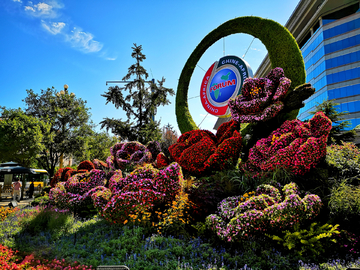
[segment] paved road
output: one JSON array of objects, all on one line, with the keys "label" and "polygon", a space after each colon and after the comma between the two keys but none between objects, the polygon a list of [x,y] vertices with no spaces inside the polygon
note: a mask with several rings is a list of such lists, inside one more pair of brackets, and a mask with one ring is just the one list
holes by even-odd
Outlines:
[{"label": "paved road", "polygon": [[[13,200],[9,197],[5,198],[2,198],[0,201],[0,207],[3,206],[8,207],[8,204]],[[24,199],[19,202],[16,203],[20,206],[27,205],[28,205],[34,200],[33,198],[31,199],[26,198]]]}]

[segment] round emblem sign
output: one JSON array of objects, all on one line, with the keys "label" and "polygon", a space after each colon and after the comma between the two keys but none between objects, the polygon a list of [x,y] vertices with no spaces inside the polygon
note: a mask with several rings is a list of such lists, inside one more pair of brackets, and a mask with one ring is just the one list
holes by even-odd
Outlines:
[{"label": "round emblem sign", "polygon": [[252,76],[252,71],[248,64],[243,60],[235,56],[226,56],[217,61],[209,68],[204,77],[201,85],[200,96],[203,107],[210,114],[220,117],[230,117],[230,112],[227,103],[230,98],[235,98],[240,93],[243,82],[246,78]]}]

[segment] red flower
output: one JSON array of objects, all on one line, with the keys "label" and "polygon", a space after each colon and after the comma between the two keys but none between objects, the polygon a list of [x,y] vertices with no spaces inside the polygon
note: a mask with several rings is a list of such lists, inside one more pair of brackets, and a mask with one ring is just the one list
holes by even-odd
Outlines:
[{"label": "red flower", "polygon": [[208,130],[195,130],[187,132],[181,135],[177,142],[169,147],[170,157],[177,162],[187,171],[195,175],[201,175],[208,172],[225,169],[236,162],[240,153],[241,147],[241,136],[238,131],[239,124],[234,121],[230,121],[221,125],[218,130],[216,136]]}]

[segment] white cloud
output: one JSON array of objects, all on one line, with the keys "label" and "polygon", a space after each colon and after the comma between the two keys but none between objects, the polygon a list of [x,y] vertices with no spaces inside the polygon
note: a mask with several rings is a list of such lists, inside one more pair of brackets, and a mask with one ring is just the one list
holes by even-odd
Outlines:
[{"label": "white cloud", "polygon": [[103,44],[97,41],[93,40],[94,36],[90,33],[87,33],[80,30],[81,29],[73,28],[75,29],[71,31],[71,34],[67,34],[66,40],[71,43],[72,46],[78,48],[83,51],[87,53],[98,52],[102,49],[103,45]]},{"label": "white cloud", "polygon": [[41,23],[42,27],[52,34],[55,35],[60,33],[65,26],[66,24],[64,22],[60,22],[48,23],[43,20],[41,20]]},{"label": "white cloud", "polygon": [[251,47],[250,49],[252,50],[259,51],[263,51],[260,49]]},{"label": "white cloud", "polygon": [[[51,1],[41,2],[34,4],[33,2],[29,1],[27,6],[26,4],[24,7],[25,12],[29,15],[34,17],[47,18],[53,18],[58,16],[57,12],[57,8],[58,9],[62,8],[62,5],[58,3],[58,2],[54,0],[49,0]],[[20,0],[12,0],[15,1],[22,1]]]},{"label": "white cloud", "polygon": [[[87,53],[96,53],[100,52],[98,56],[106,60],[113,61],[117,59],[116,55],[103,50],[103,43],[94,40],[94,36],[92,33],[83,31],[80,27],[74,27],[69,19],[64,16],[60,10],[64,7],[61,0],[34,0],[30,1],[18,0],[9,0],[18,3],[23,11],[22,13],[39,21],[42,29],[47,33],[52,35],[56,35],[68,44],[82,52]],[[73,31],[69,31],[72,27]]]}]

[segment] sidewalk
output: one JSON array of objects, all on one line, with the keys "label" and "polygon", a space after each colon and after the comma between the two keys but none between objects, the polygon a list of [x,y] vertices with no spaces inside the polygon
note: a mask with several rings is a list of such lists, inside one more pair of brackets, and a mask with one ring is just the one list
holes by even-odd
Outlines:
[{"label": "sidewalk", "polygon": [[[28,199],[30,198],[25,198],[19,202],[17,202],[18,206],[30,205],[30,204],[34,199],[35,198]],[[0,207],[3,206],[8,207],[8,205],[12,200],[12,198],[8,197],[6,198],[2,198],[0,201]]]}]

